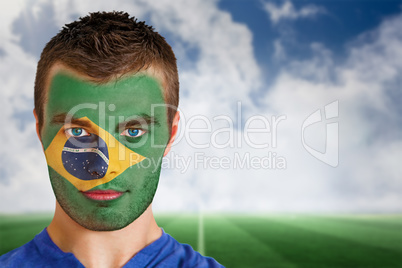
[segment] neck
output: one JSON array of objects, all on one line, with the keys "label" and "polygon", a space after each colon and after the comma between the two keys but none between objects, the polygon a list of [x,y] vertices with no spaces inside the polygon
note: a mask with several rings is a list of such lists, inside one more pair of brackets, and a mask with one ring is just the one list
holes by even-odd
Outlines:
[{"label": "neck", "polygon": [[143,214],[128,226],[119,230],[102,232],[89,230],[79,225],[67,215],[56,201],[56,208],[53,220],[47,228],[48,233],[52,240],[62,251],[73,253],[78,260],[86,267],[121,267],[126,263],[139,251],[156,240],[162,235],[162,231],[156,224],[152,211],[151,204]]}]

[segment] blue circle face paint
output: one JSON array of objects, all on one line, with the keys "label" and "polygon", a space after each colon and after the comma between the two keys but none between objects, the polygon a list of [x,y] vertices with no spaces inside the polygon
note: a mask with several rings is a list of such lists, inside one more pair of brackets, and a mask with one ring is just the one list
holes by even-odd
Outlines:
[{"label": "blue circle face paint", "polygon": [[87,136],[77,137],[72,136],[65,143],[62,153],[62,160],[64,168],[72,175],[81,180],[91,180],[103,178],[106,174],[109,163],[109,156],[107,146],[104,140],[95,134],[91,134]]}]

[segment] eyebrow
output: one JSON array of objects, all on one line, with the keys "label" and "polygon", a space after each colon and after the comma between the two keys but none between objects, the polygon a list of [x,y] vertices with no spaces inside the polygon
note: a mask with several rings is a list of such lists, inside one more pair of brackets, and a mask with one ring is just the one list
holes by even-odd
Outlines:
[{"label": "eyebrow", "polygon": [[76,125],[89,128],[91,125],[88,121],[80,119],[74,118],[74,117],[70,119],[68,123],[67,121],[66,123],[67,115],[66,113],[62,113],[54,116],[51,121],[52,124],[63,124],[70,123]]},{"label": "eyebrow", "polygon": [[146,125],[155,125],[159,126],[160,125],[158,121],[158,120],[151,116],[145,114],[141,114],[140,116],[131,120],[122,122],[117,125],[116,130],[119,131],[122,129],[127,128],[136,128]]},{"label": "eyebrow", "polygon": [[[157,119],[151,116],[145,114],[141,114],[140,116],[131,120],[122,122],[117,125],[116,127],[116,131],[120,131],[121,129],[128,128],[137,128],[146,125],[155,125],[160,126],[160,124]],[[67,115],[66,113],[62,113],[54,116],[51,121],[52,124],[64,124],[68,123],[66,121]],[[73,117],[69,123],[80,126],[85,127],[90,129],[91,125],[88,121],[76,118]]]}]

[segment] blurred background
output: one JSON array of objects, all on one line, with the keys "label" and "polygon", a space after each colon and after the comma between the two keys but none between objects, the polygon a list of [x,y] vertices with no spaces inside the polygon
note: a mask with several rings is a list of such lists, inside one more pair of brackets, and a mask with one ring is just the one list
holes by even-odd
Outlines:
[{"label": "blurred background", "polygon": [[[2,1],[0,5],[0,109],[1,114],[0,149],[0,210],[1,214],[53,212],[55,201],[48,178],[46,162],[36,134],[33,113],[33,89],[36,65],[43,47],[65,24],[94,11],[122,10],[151,25],[168,40],[177,55],[181,88],[179,105],[182,117],[179,137],[171,152],[164,161],[159,187],[153,205],[155,213],[227,213],[244,215],[272,213],[338,215],[397,214],[402,212],[402,182],[401,178],[402,138],[402,1],[358,1],[246,0],[136,1],[27,0],[23,1]],[[400,218],[393,226],[401,230]]]},{"label": "blurred background", "polygon": [[[54,198],[47,175],[47,167],[35,130],[33,113],[33,88],[36,65],[43,47],[65,24],[94,11],[123,10],[155,27],[172,46],[177,56],[181,86],[180,105],[182,115],[181,134],[165,163],[154,205],[156,211],[214,211],[249,212],[267,211],[284,212],[402,212],[402,187],[400,162],[402,158],[402,81],[402,24],[401,1],[173,1],[2,1],[1,6],[1,33],[0,53],[1,109],[0,212],[9,213],[54,210]],[[334,101],[339,102],[338,117],[331,120],[339,124],[339,163],[335,168],[315,158],[304,148],[301,135],[303,122],[315,111]],[[326,121],[323,112],[323,120],[304,129],[305,144],[318,151],[326,152]],[[264,128],[258,133],[250,130],[248,143],[243,137],[246,121],[256,115],[266,118],[266,123],[262,118],[249,121],[248,129]],[[217,159],[228,158],[229,164],[211,164],[207,157]],[[252,166],[250,162],[253,157],[265,163]],[[228,120],[216,116],[227,116],[234,123],[230,132]],[[257,148],[252,144],[262,144],[266,148]],[[279,121],[273,134],[274,120]],[[210,121],[209,132],[205,117]]]}]

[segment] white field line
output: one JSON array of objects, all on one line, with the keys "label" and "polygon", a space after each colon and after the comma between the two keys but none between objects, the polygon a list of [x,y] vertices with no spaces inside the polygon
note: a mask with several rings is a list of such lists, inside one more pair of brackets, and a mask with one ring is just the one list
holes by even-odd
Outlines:
[{"label": "white field line", "polygon": [[205,249],[204,238],[204,234],[203,217],[202,212],[199,212],[198,227],[198,241],[197,250],[201,255],[205,255]]}]

